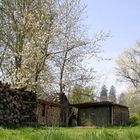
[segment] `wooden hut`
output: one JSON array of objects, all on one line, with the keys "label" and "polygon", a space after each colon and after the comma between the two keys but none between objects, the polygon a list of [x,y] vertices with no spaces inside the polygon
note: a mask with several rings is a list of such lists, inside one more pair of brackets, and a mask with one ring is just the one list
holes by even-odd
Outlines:
[{"label": "wooden hut", "polygon": [[119,104],[115,104],[112,102],[97,102],[93,103],[86,103],[76,104],[70,105],[77,108],[78,108],[78,115],[77,119],[79,127],[80,126],[97,126],[114,125],[123,125],[127,124],[129,117],[129,112],[128,107]]},{"label": "wooden hut", "polygon": [[64,93],[52,93],[54,94],[50,93],[52,94],[43,94],[40,96],[38,98],[37,113],[38,123],[41,124],[52,126],[54,126],[67,125],[69,121],[70,108],[72,108],[68,105],[70,105],[68,100]]}]

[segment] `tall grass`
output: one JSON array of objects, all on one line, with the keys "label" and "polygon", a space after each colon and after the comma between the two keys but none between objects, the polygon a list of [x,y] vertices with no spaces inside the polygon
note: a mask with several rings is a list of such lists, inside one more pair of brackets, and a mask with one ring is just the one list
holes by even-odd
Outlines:
[{"label": "tall grass", "polygon": [[140,140],[140,126],[136,126],[138,127],[118,127],[100,128],[63,128],[43,127],[39,128],[27,127],[17,128],[19,129],[6,128],[0,127],[0,140]]}]

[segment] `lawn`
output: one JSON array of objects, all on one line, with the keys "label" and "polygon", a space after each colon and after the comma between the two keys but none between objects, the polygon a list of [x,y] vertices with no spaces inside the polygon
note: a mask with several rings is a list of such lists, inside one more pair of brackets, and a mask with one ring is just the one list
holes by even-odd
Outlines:
[{"label": "lawn", "polygon": [[31,127],[23,127],[14,129],[12,128],[8,128],[0,127],[0,140],[140,140],[140,126],[135,126],[137,127],[115,127],[97,128],[67,128],[49,127],[41,127],[37,128]]}]

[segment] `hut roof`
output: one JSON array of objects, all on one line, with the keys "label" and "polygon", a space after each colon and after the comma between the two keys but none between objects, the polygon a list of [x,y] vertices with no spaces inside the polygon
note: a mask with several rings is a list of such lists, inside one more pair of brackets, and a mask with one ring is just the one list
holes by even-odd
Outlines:
[{"label": "hut roof", "polygon": [[45,93],[41,94],[38,94],[38,98],[39,100],[43,100],[47,102],[60,103],[60,93]]},{"label": "hut roof", "polygon": [[45,104],[52,106],[59,107],[61,107],[61,104],[60,103],[50,102],[40,99],[38,99],[38,102],[42,104],[42,103]]},{"label": "hut roof", "polygon": [[62,104],[65,105],[69,105],[70,104],[65,94],[66,93],[45,93],[43,94],[39,94],[37,98],[39,100],[43,100],[47,102],[56,103]]},{"label": "hut roof", "polygon": [[71,106],[78,108],[86,108],[93,107],[106,106],[116,106],[114,105],[126,108],[128,108],[128,107],[123,105],[112,103],[114,102],[104,101],[102,102],[91,102],[83,103],[75,104],[71,104]]}]

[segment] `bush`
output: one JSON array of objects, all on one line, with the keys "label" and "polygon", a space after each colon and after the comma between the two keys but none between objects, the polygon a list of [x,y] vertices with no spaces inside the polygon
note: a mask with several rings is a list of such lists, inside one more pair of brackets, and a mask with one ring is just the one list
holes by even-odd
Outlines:
[{"label": "bush", "polygon": [[129,120],[129,125],[133,126],[140,125],[140,113],[136,113],[132,115]]}]

